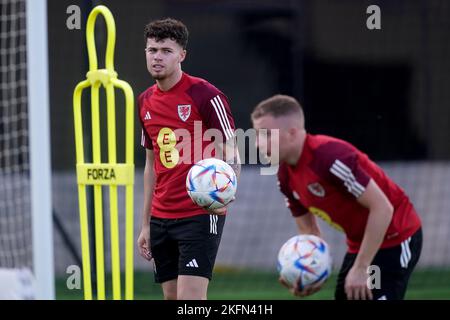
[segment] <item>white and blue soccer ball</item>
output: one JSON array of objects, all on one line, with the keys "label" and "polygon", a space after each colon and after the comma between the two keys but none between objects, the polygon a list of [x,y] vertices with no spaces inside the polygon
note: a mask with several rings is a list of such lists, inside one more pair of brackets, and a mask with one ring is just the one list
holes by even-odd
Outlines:
[{"label": "white and blue soccer ball", "polygon": [[187,191],[193,202],[202,207],[209,209],[216,209],[226,206],[232,199],[233,201],[237,188],[237,179],[234,170],[228,164],[221,160],[214,158],[208,158],[200,161],[193,165],[187,174],[186,183]]},{"label": "white and blue soccer ball", "polygon": [[330,276],[332,261],[327,243],[322,239],[314,235],[303,235],[297,235],[291,238],[283,244],[279,251],[277,267],[280,275],[289,286],[293,287],[296,283],[300,291],[306,286],[323,282]]}]

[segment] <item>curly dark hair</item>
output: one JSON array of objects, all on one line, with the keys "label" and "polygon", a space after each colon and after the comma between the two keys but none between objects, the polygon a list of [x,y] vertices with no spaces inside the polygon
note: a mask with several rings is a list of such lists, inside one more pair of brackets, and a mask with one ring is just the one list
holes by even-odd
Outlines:
[{"label": "curly dark hair", "polygon": [[158,41],[169,38],[176,42],[185,50],[187,45],[188,39],[188,30],[186,26],[180,21],[170,18],[166,18],[159,20],[153,21],[149,23],[145,26],[144,34],[145,38],[144,41],[146,42],[148,38],[152,38]]}]

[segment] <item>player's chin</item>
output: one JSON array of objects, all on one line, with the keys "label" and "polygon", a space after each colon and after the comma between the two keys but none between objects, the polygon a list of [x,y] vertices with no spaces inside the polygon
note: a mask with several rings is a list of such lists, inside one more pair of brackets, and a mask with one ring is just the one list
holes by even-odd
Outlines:
[{"label": "player's chin", "polygon": [[154,80],[164,80],[166,77],[166,75],[162,73],[155,72],[151,72],[151,75]]}]

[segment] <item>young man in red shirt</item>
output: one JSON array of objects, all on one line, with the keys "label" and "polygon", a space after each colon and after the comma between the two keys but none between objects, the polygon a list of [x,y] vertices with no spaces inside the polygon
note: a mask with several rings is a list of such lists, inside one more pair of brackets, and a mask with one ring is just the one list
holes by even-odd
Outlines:
[{"label": "young man in red shirt", "polygon": [[[258,134],[257,146],[265,150],[272,164],[279,164],[278,176],[280,189],[286,198],[287,204],[295,218],[300,233],[321,236],[315,217],[319,216],[336,228],[346,234],[348,250],[338,276],[335,299],[403,299],[409,278],[419,258],[422,245],[421,222],[413,206],[404,191],[398,186],[365,154],[349,143],[329,136],[308,134],[305,129],[303,111],[297,100],[289,96],[277,95],[258,103],[251,116],[254,128],[259,131],[268,129],[267,135]],[[380,268],[381,284],[380,288],[370,288],[368,284],[368,269],[372,264]],[[299,291],[298,286],[290,290],[295,294],[301,296],[309,295],[319,290],[323,283],[317,283]],[[273,129],[278,130],[279,138],[275,133]]]},{"label": "young man in red shirt", "polygon": [[182,22],[172,19],[152,21],[145,28],[147,70],[156,82],[139,96],[139,116],[142,127],[141,145],[146,149],[146,162],[144,172],[144,204],[142,229],[138,239],[138,248],[141,255],[148,260],[154,259],[155,273],[155,281],[161,283],[165,299],[207,299],[207,286],[211,278],[225,220],[226,207],[210,211],[194,204],[187,194],[185,183],[187,174],[193,163],[202,159],[206,150],[211,142],[203,138],[206,131],[213,129],[218,133],[214,141],[217,151],[225,155],[238,176],[240,169],[238,153],[234,143],[228,144],[234,140],[234,123],[227,97],[219,90],[205,80],[188,75],[182,71],[181,64],[186,56],[186,48],[188,37],[188,30]]}]

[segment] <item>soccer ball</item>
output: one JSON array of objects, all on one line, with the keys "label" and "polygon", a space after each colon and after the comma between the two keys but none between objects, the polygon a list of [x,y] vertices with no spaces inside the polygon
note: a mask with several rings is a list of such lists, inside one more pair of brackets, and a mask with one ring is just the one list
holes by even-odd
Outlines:
[{"label": "soccer ball", "polygon": [[280,275],[292,288],[296,283],[300,291],[306,286],[322,282],[328,278],[331,272],[331,258],[327,243],[322,239],[314,235],[296,235],[283,244],[278,254],[278,262],[277,267]]},{"label": "soccer ball", "polygon": [[208,158],[200,161],[193,165],[187,174],[186,183],[187,192],[195,204],[208,209],[215,209],[223,207],[229,203],[234,198],[237,187],[237,181],[235,173],[231,166],[221,160],[214,158]]}]

